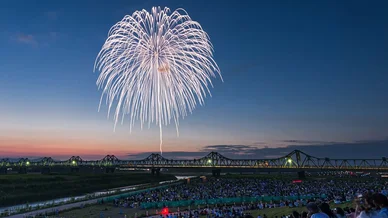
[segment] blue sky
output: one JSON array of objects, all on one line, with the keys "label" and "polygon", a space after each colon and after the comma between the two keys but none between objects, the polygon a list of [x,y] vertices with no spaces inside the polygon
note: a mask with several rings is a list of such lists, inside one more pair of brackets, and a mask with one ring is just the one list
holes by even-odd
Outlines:
[{"label": "blue sky", "polygon": [[10,156],[25,155],[68,155],[72,153],[103,155],[109,152],[117,154],[158,151],[158,127],[143,130],[137,129],[130,135],[128,125],[121,126],[113,133],[113,121],[106,118],[106,107],[100,112],[96,112],[101,92],[95,84],[98,74],[93,72],[94,60],[106,37],[110,27],[126,15],[142,9],[150,10],[152,6],[166,6],[174,10],[182,6],[194,20],[199,22],[210,37],[215,49],[215,59],[220,67],[225,82],[214,80],[213,98],[207,98],[205,106],[197,108],[192,115],[181,121],[180,136],[176,136],[173,124],[165,132],[165,151],[196,151],[210,145],[240,145],[277,147],[289,145],[288,140],[331,142],[352,142],[362,140],[385,140],[388,136],[388,72],[388,13],[388,2],[384,1],[245,1],[135,1],[15,1],[1,2],[0,13],[0,107],[0,145]]}]

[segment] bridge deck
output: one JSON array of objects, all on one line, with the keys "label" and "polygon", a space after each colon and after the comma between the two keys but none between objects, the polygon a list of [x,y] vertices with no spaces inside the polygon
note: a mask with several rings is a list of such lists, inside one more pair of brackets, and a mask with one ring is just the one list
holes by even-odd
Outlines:
[{"label": "bridge deck", "polygon": [[367,170],[388,171],[388,163],[386,158],[376,159],[340,159],[320,158],[309,155],[296,149],[287,155],[278,158],[270,159],[230,159],[216,152],[212,152],[202,158],[190,160],[174,160],[165,158],[159,154],[153,154],[142,160],[123,160],[119,159],[113,155],[108,155],[100,160],[83,160],[80,156],[75,156],[63,161],[57,161],[50,157],[47,157],[35,160],[30,160],[27,158],[22,158],[16,161],[12,161],[6,158],[0,160],[0,168],[15,167],[52,167],[56,166],[71,167],[88,166],[111,167],[123,167],[146,168],[240,168],[263,169],[314,169],[337,170]]}]

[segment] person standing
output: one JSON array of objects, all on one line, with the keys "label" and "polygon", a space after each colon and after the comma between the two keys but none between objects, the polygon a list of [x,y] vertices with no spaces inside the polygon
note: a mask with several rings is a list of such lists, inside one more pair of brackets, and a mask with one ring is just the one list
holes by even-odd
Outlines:
[{"label": "person standing", "polygon": [[338,218],[346,218],[345,211],[341,208],[335,208],[334,211],[337,217]]},{"label": "person standing", "polygon": [[356,211],[358,214],[357,218],[381,218],[381,217],[376,210],[375,205],[373,202],[373,196],[370,192],[366,192],[360,197],[358,201],[356,201],[357,204]]},{"label": "person standing", "polygon": [[388,218],[388,200],[386,196],[380,193],[376,193],[378,194],[374,194],[372,198],[373,198],[373,203],[380,208],[380,212],[379,210],[378,215],[382,218]]},{"label": "person standing", "polygon": [[324,213],[320,212],[319,207],[318,208],[317,204],[313,203],[308,203],[306,207],[309,212],[308,215],[309,218],[329,218],[329,216]]}]

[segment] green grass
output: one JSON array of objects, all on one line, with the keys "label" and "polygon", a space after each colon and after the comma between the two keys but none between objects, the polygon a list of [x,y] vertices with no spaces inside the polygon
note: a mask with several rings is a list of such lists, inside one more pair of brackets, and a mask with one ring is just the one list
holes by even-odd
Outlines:
[{"label": "green grass", "polygon": [[0,206],[6,206],[55,199],[55,198],[75,196],[102,190],[131,185],[146,183],[153,183],[162,181],[175,179],[175,177],[171,175],[165,175],[161,174],[159,177],[144,173],[115,173],[111,174],[75,174],[53,175],[30,174],[24,175],[4,175],[0,176]]}]

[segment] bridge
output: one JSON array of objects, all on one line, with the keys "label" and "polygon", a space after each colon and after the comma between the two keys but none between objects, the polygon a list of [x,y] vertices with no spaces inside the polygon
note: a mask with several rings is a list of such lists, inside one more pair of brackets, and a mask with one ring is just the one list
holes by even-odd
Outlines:
[{"label": "bridge", "polygon": [[45,169],[49,169],[53,167],[64,167],[76,169],[80,167],[99,167],[107,169],[107,172],[112,171],[117,168],[146,168],[154,170],[159,170],[162,168],[208,168],[217,169],[228,168],[243,169],[275,169],[280,170],[291,169],[300,171],[313,170],[342,170],[350,171],[354,170],[367,171],[388,171],[388,162],[386,156],[379,159],[336,159],[315,157],[298,150],[295,150],[290,153],[279,158],[267,159],[234,159],[228,158],[216,152],[211,152],[202,158],[189,160],[180,160],[168,159],[158,154],[152,154],[141,160],[122,160],[113,155],[108,155],[100,160],[84,160],[78,156],[73,156],[67,160],[55,160],[50,157],[45,157],[40,159],[30,160],[27,158],[21,158],[18,160],[4,159],[0,159],[0,173],[5,171],[8,168],[17,167],[21,169],[23,174],[25,168],[30,168],[37,167]]}]

